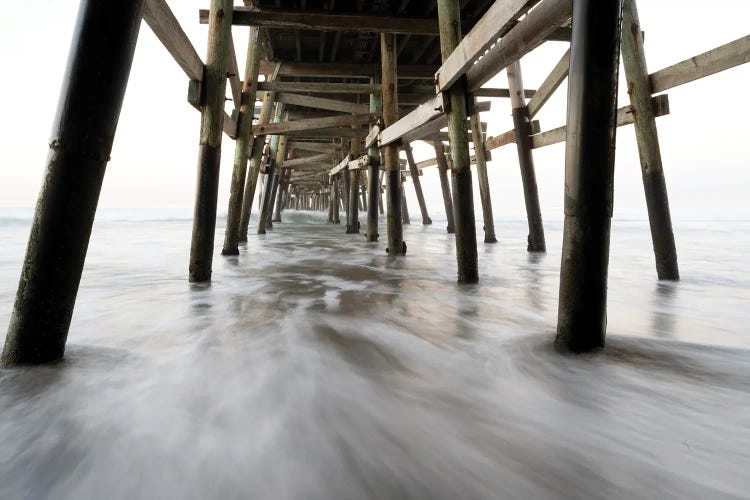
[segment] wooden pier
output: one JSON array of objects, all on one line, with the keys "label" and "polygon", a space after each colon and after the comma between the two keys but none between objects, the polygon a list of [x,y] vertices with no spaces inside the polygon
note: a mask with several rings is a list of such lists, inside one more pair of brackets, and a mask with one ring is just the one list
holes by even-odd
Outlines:
[{"label": "wooden pier", "polygon": [[[679,280],[677,254],[667,194],[668,165],[663,165],[655,119],[670,112],[667,90],[750,61],[750,35],[650,74],[635,0],[361,0],[353,2],[326,0],[211,0],[195,19],[208,27],[208,53],[202,60],[165,0],[112,0],[104,6],[93,0],[82,0],[52,139],[45,180],[39,199],[2,358],[2,365],[46,363],[62,358],[99,195],[127,83],[142,18],[186,75],[187,101],[200,112],[197,181],[188,281],[209,283],[214,255],[222,133],[235,141],[227,224],[221,255],[237,255],[246,241],[255,198],[259,197],[257,234],[264,234],[283,219],[284,209],[326,211],[328,223],[338,224],[354,246],[381,241],[378,227],[384,214],[389,259],[407,258],[403,227],[409,221],[404,190],[414,188],[423,225],[432,223],[419,179],[424,169],[437,166],[449,233],[454,233],[458,283],[481,281],[473,193],[474,175],[479,188],[486,244],[498,243],[490,196],[492,181],[491,150],[516,143],[529,228],[528,252],[546,251],[533,150],[565,141],[565,223],[562,256],[557,345],[576,352],[602,347],[605,341],[607,277],[617,127],[635,126],[658,279]],[[522,77],[523,57],[545,43],[568,44],[569,48],[535,90],[526,88]],[[567,78],[569,87],[566,125],[544,130],[534,117]],[[491,109],[487,98],[505,98],[515,126],[503,134],[487,137],[481,118]],[[231,35],[233,26],[250,26],[245,68],[239,68]],[[623,61],[630,103],[617,103],[619,60]],[[416,162],[410,146],[421,140],[435,151],[435,158]],[[486,84],[502,70],[508,73],[509,88],[488,88]],[[383,252],[371,244],[361,251]]]}]

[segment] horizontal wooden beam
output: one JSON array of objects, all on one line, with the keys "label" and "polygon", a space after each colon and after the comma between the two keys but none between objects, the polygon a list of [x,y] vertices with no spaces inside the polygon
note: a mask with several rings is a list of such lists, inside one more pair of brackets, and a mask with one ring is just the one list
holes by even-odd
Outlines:
[{"label": "horizontal wooden beam", "polygon": [[[485,142],[485,149],[488,151],[499,148],[499,147],[516,142],[515,130],[510,130],[496,136],[488,137]],[[532,120],[530,123],[531,135],[540,133],[540,122],[537,120]]]},{"label": "horizontal wooden beam", "polygon": [[262,91],[291,92],[331,93],[340,94],[368,94],[381,92],[381,86],[376,84],[338,83],[304,82],[259,82],[258,89]]},{"label": "horizontal wooden beam", "polygon": [[413,111],[386,128],[379,135],[378,142],[381,147],[395,142],[412,130],[419,127],[443,114],[447,111],[447,105],[444,100],[443,94],[439,94],[418,107]]},{"label": "horizontal wooden beam", "polygon": [[671,66],[658,71],[650,75],[652,93],[659,93],[680,85],[750,62],[750,35],[739,39]]},{"label": "horizontal wooden beam", "polygon": [[374,114],[356,114],[352,115],[333,116],[325,118],[318,118],[303,120],[299,120],[265,124],[258,124],[253,127],[253,134],[258,135],[285,135],[289,133],[311,131],[333,127],[354,127],[364,125],[377,120],[378,115]]},{"label": "horizontal wooden beam", "polygon": [[[479,89],[499,72],[537,47],[547,40],[551,33],[569,20],[572,15],[572,0],[545,0],[527,14],[524,18],[493,46],[474,64],[465,72],[469,91],[473,92]],[[437,85],[439,91],[445,87],[442,82],[438,80]]]},{"label": "horizontal wooden beam", "polygon": [[[476,91],[472,93],[474,97],[501,98],[510,98],[510,93],[509,89],[505,88],[481,88]],[[536,90],[529,89],[525,89],[524,94],[526,98],[532,98],[536,94]]]},{"label": "horizontal wooden beam", "polygon": [[[380,64],[368,63],[318,63],[292,62],[282,61],[277,76],[313,77],[367,78],[380,75],[381,69]],[[423,79],[432,80],[438,65],[398,65],[398,79]],[[260,73],[265,74],[272,72],[278,62],[272,61],[262,61]]]},{"label": "horizontal wooden beam", "polygon": [[[235,7],[233,13],[233,25],[256,26],[274,29],[298,29],[325,31],[369,33],[387,33],[421,35],[439,35],[438,23],[436,19],[397,17],[386,16],[324,13],[298,10],[294,11],[268,10],[260,10],[254,7]],[[199,20],[201,24],[208,24],[208,10],[201,9],[199,13]]]},{"label": "horizontal wooden beam", "polygon": [[326,144],[320,143],[307,142],[299,141],[290,141],[286,144],[289,149],[316,152],[327,153],[331,154],[341,149],[341,146],[336,144],[330,143]]},{"label": "horizontal wooden beam", "polygon": [[346,155],[339,164],[334,167],[334,168],[330,170],[330,174],[331,176],[335,175],[342,170],[346,169],[348,167],[348,163],[353,159],[353,155]]},{"label": "horizontal wooden beam", "polygon": [[324,153],[322,154],[314,155],[306,157],[296,158],[284,161],[283,166],[285,168],[291,168],[307,164],[314,163],[320,163],[324,161],[329,162],[332,156],[332,153]]},{"label": "horizontal wooden beam", "polygon": [[[561,127],[538,134],[532,136],[532,147],[535,149],[566,141],[566,126]],[[669,103],[667,94],[663,94],[652,98],[652,103],[654,107],[654,113],[657,117],[669,114]],[[617,109],[617,127],[628,125],[634,122],[633,110],[630,105]]]},{"label": "horizontal wooden beam", "polygon": [[294,136],[295,139],[324,139],[347,138],[358,138],[363,139],[367,134],[367,128],[352,128],[348,125],[343,127],[328,127],[312,130],[302,130],[292,131],[285,134],[284,135]]},{"label": "horizontal wooden beam", "polygon": [[369,112],[369,104],[358,104],[350,102],[330,99],[283,92],[276,95],[276,100],[283,103],[300,106],[348,113],[365,114]]},{"label": "horizontal wooden beam", "polygon": [[447,89],[455,83],[498,39],[506,34],[514,22],[529,10],[539,0],[504,0],[494,2],[488,10],[445,60],[435,75],[435,83],[441,91]]}]

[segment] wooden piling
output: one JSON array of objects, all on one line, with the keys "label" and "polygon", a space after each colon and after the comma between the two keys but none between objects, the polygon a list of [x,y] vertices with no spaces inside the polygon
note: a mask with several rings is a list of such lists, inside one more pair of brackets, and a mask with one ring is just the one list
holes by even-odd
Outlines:
[{"label": "wooden piling", "polygon": [[527,250],[531,252],[546,252],[546,246],[533,158],[531,139],[531,127],[528,108],[526,104],[520,62],[516,61],[507,68],[507,72],[511,101],[516,142],[525,201],[529,231],[527,241]]},{"label": "wooden piling", "polygon": [[652,94],[646,62],[642,32],[635,0],[625,0],[623,6],[622,45],[622,54],[630,101],[633,108],[634,126],[639,151],[640,161],[658,277],[661,280],[679,280],[679,274],[676,248],[670,213],[668,197],[652,100]]},{"label": "wooden piling", "polygon": [[287,153],[287,136],[280,136],[277,150],[274,174],[272,188],[270,195],[270,202],[266,227],[268,229],[273,229],[274,215],[277,195],[282,178],[284,174],[283,166]]},{"label": "wooden piling", "polygon": [[451,189],[448,177],[448,166],[443,143],[439,141],[434,141],[433,146],[435,151],[442,194],[444,202],[444,208],[446,213],[447,225],[447,232],[452,235],[455,231],[453,209],[453,205]]},{"label": "wooden piling", "polygon": [[[359,169],[345,171],[344,175],[348,177],[349,181],[349,194],[348,199],[349,203],[347,213],[347,219],[346,234],[358,234],[360,226],[359,219],[359,206],[361,202],[359,195]],[[350,153],[351,157],[356,158],[360,155],[360,138],[353,138],[350,143]]]},{"label": "wooden piling", "polygon": [[339,175],[337,175],[332,178],[333,200],[333,224],[340,224],[340,186]]},{"label": "wooden piling", "polygon": [[201,128],[196,195],[189,266],[189,282],[205,282],[211,280],[215,233],[222,134],[223,129],[225,94],[227,77],[226,72],[228,55],[232,42],[231,35],[233,4],[232,0],[211,0],[209,19],[208,50],[203,85],[205,96],[205,103],[201,108]]},{"label": "wooden piling", "polygon": [[260,65],[260,56],[263,48],[259,27],[250,27],[245,76],[242,87],[241,102],[237,122],[237,135],[232,176],[230,186],[230,194],[222,255],[239,255],[238,245],[243,199],[242,199],[246,181],[249,148],[252,144],[252,123],[254,116],[258,76]]},{"label": "wooden piling", "polygon": [[405,145],[402,145],[402,149],[405,151],[411,175],[412,183],[413,183],[423,221],[423,225],[428,225],[432,224],[432,221],[428,214],[424,197],[419,176],[419,171],[416,166],[416,162],[414,161],[413,152],[409,143]]},{"label": "wooden piling", "polygon": [[328,203],[328,218],[327,223],[334,223],[334,202],[336,201],[335,196],[335,184],[333,179],[329,179],[329,187],[330,193]]},{"label": "wooden piling", "polygon": [[556,343],[574,352],[586,351],[605,345],[607,277],[613,194],[617,97],[622,0],[575,0],[574,5],[574,18],[571,45],[566,143],[565,200],[565,215],[560,282],[558,319]]},{"label": "wooden piling", "polygon": [[80,6],[51,140],[44,181],[37,204],[18,289],[0,363],[4,366],[46,363],[62,358],[76,298],[106,166],[108,162],[129,75],[143,11],[143,0],[119,0],[108,2],[84,0]]},{"label": "wooden piling", "polygon": [[[388,243],[387,252],[392,256],[405,254],[406,246],[403,240],[402,211],[401,201],[402,193],[398,146],[394,144],[389,144],[384,147],[383,155],[386,186],[386,219]],[[398,121],[397,55],[396,38],[394,34],[381,33],[382,98],[383,120],[386,128]]]},{"label": "wooden piling", "polygon": [[[246,242],[253,201],[256,189],[264,152],[268,153],[270,146],[265,142],[266,136],[254,136],[243,198],[238,239],[239,242]],[[274,111],[275,97],[275,92],[266,92],[262,104],[258,124],[265,124],[269,122]]]},{"label": "wooden piling", "polygon": [[477,176],[482,207],[484,231],[484,243],[497,243],[494,225],[494,217],[492,211],[492,207],[488,176],[485,143],[482,133],[479,113],[473,113],[470,118],[470,125],[475,154]]},{"label": "wooden piling", "polygon": [[288,173],[288,169],[282,169],[281,173],[279,177],[279,185],[274,206],[272,221],[274,223],[278,222],[282,222],[281,215],[283,208],[284,199],[284,195],[287,185]]},{"label": "wooden piling", "polygon": [[405,225],[410,225],[410,217],[408,209],[408,205],[405,193],[405,189],[404,184],[405,184],[405,180],[402,176],[401,181],[401,191],[402,213],[402,223]]},{"label": "wooden piling", "polygon": [[[458,283],[477,283],[479,278],[472,180],[470,165],[469,143],[466,126],[467,116],[467,106],[466,77],[462,76],[447,92],[451,104],[448,113],[451,154],[456,175],[456,187],[454,197],[454,214]],[[437,0],[442,61],[446,60],[458,45],[461,40],[460,0]]]}]

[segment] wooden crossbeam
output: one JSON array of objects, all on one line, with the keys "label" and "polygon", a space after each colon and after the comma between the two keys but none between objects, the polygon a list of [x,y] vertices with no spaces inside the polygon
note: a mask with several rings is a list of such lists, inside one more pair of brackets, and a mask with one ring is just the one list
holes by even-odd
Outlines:
[{"label": "wooden crossbeam", "polygon": [[[532,147],[535,149],[566,141],[566,125],[558,128],[554,129],[538,134],[532,136]],[[654,113],[657,117],[669,114],[669,101],[666,93],[653,98],[652,101],[654,108]],[[617,127],[629,125],[634,122],[632,106],[628,105],[617,110]]]},{"label": "wooden crossbeam", "polygon": [[285,160],[283,164],[284,168],[291,168],[312,163],[320,163],[324,161],[330,161],[332,153],[324,153],[320,154],[306,157],[296,158],[289,160]]},{"label": "wooden crossbeam", "polygon": [[253,130],[254,135],[283,135],[296,132],[302,132],[311,131],[335,127],[354,127],[363,125],[376,121],[379,115],[373,114],[355,114],[351,115],[333,116],[325,118],[317,118],[256,125]]},{"label": "wooden crossbeam", "polygon": [[568,49],[539,88],[537,92],[531,98],[527,105],[529,113],[529,117],[532,118],[536,115],[551,96],[567,77],[569,69],[570,49]]},{"label": "wooden crossbeam", "polygon": [[650,76],[652,93],[662,92],[672,88],[731,68],[745,63],[750,62],[750,35],[749,35],[724,45],[653,73]]},{"label": "wooden crossbeam", "polygon": [[529,10],[539,0],[508,0],[504,1],[496,1],[462,40],[445,61],[435,75],[436,84],[441,91],[447,89],[456,82],[487,49],[509,30],[509,26]]},{"label": "wooden crossbeam", "polygon": [[367,128],[352,128],[348,126],[343,127],[329,127],[312,130],[301,130],[288,132],[284,135],[294,136],[297,139],[322,139],[345,138],[358,138],[363,139],[367,133]]},{"label": "wooden crossbeam", "polygon": [[[233,13],[233,25],[256,26],[274,29],[298,29],[343,32],[411,34],[416,35],[439,35],[437,19],[396,17],[373,15],[361,15],[295,11],[268,10],[264,11],[253,7],[235,7]],[[201,9],[199,13],[200,24],[208,24],[208,10]]]},{"label": "wooden crossbeam", "polygon": [[[448,126],[448,118],[446,114],[442,114],[436,118],[424,124],[409,131],[401,137],[401,141],[406,144],[417,140],[421,140],[425,137],[435,134],[444,128]],[[476,103],[475,108],[476,112],[485,112],[491,110],[491,102],[487,101]]]},{"label": "wooden crossbeam", "polygon": [[289,92],[335,93],[338,94],[362,94],[381,93],[381,85],[349,83],[330,83],[308,82],[260,82],[258,85],[259,90],[264,91]]},{"label": "wooden crossbeam", "polygon": [[[473,96],[478,97],[501,98],[510,98],[510,93],[509,89],[505,88],[481,88],[474,92],[473,91]],[[537,91],[535,90],[525,89],[524,92],[526,98],[532,98]]]},{"label": "wooden crossbeam", "polygon": [[[203,62],[171,10],[165,0],[147,0],[144,7],[143,18],[152,30],[155,35],[185,73],[189,79],[200,82],[203,78]],[[237,122],[224,112],[223,131],[232,138],[236,138]]]},{"label": "wooden crossbeam", "polygon": [[[313,63],[282,61],[278,74],[280,76],[309,77],[335,77],[362,78],[380,75],[381,69],[380,64],[366,63]],[[411,80],[416,79],[423,79],[432,80],[439,66],[429,64],[425,65],[398,65],[398,78]],[[260,73],[269,74],[275,67],[277,61],[262,61]]]},{"label": "wooden crossbeam", "polygon": [[[474,64],[467,69],[466,74],[469,92],[473,92],[477,90],[499,72],[547,40],[551,33],[569,20],[572,15],[572,0],[545,0],[532,10],[498,42],[493,46]],[[437,81],[438,90],[442,90],[443,85],[442,81]]]},{"label": "wooden crossbeam", "polygon": [[290,141],[288,144],[288,148],[296,150],[310,151],[313,152],[329,153],[331,154],[341,149],[340,145],[338,145],[331,143],[327,144],[317,143],[298,141]]},{"label": "wooden crossbeam", "polygon": [[342,170],[346,169],[348,167],[348,163],[353,160],[353,156],[351,155],[346,155],[339,164],[329,171],[331,176],[335,175]]},{"label": "wooden crossbeam", "polygon": [[415,128],[419,127],[445,113],[447,107],[442,94],[439,94],[418,107],[413,111],[386,128],[380,133],[378,141],[380,147],[396,142],[403,136]]},{"label": "wooden crossbeam", "polygon": [[[501,134],[487,138],[485,142],[485,149],[488,151],[495,149],[508,144],[515,143],[516,138],[514,129]],[[541,132],[539,120],[534,120],[530,122],[531,135],[536,134]]]},{"label": "wooden crossbeam", "polygon": [[276,98],[278,102],[300,106],[348,113],[365,114],[369,112],[369,104],[359,104],[331,99],[288,93],[278,93]]}]

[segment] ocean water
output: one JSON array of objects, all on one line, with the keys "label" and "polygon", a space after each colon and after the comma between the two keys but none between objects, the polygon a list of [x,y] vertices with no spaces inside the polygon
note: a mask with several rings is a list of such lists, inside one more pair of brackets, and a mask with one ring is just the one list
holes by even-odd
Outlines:
[{"label": "ocean water", "polygon": [[[455,284],[454,242],[440,220],[425,228],[416,220],[404,230],[409,252],[405,258],[387,259],[383,246],[325,223],[325,214],[288,211],[266,236],[252,235],[238,258],[218,256],[224,226],[218,223],[212,285],[190,285],[186,280],[191,221],[180,214],[154,211],[100,212],[94,229],[64,361],[50,366],[0,370],[0,498],[100,499],[245,499],[750,498],[750,271],[746,256],[750,247],[750,221],[675,221],[682,280],[678,283],[657,283],[647,222],[614,220],[610,265],[607,349],[577,357],[553,351],[562,222],[545,221],[549,253],[539,256],[525,252],[525,221],[497,221],[498,245],[479,245],[481,283],[467,287]],[[8,323],[30,224],[30,211],[0,211],[0,329]]]}]

